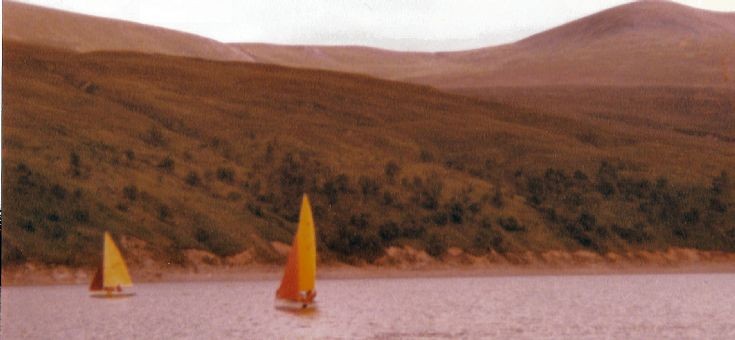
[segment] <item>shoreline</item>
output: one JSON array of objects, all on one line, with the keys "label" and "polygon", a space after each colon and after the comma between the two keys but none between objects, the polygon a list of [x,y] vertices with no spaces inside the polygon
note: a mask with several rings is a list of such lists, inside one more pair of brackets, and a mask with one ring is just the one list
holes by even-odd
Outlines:
[{"label": "shoreline", "polygon": [[[703,265],[671,266],[666,267],[652,266],[641,266],[620,268],[589,266],[558,268],[524,267],[504,267],[436,269],[421,269],[401,270],[394,268],[369,268],[361,267],[341,268],[327,267],[318,269],[317,280],[397,279],[426,278],[441,278],[454,277],[458,278],[481,277],[523,277],[546,276],[594,276],[617,275],[657,275],[680,274],[735,274],[735,264],[708,264]],[[282,267],[277,269],[247,268],[216,270],[205,272],[188,272],[184,270],[176,270],[156,276],[136,276],[135,271],[131,273],[136,284],[198,282],[270,281],[279,281],[282,274]],[[58,272],[58,268],[44,270],[44,274],[21,278],[15,277],[6,280],[7,275],[16,270],[15,269],[3,270],[2,287],[9,287],[72,285],[88,285],[87,276],[70,279],[54,277],[53,271]]]},{"label": "shoreline", "polygon": [[[726,253],[714,258],[682,259],[664,262],[654,261],[597,261],[579,262],[569,261],[552,263],[535,261],[526,263],[492,262],[485,261],[477,262],[444,260],[431,263],[396,263],[388,265],[350,265],[339,263],[322,264],[318,266],[317,278],[324,280],[378,279],[428,278],[437,277],[504,277],[549,276],[612,275],[696,274],[735,273],[735,254]],[[194,282],[279,280],[283,272],[282,265],[253,263],[248,265],[232,266],[192,264],[188,266],[169,266],[141,267],[131,266],[130,271],[135,283]],[[93,268],[72,268],[64,266],[48,266],[30,263],[20,265],[2,267],[2,286],[86,285],[90,282],[93,272]]]}]

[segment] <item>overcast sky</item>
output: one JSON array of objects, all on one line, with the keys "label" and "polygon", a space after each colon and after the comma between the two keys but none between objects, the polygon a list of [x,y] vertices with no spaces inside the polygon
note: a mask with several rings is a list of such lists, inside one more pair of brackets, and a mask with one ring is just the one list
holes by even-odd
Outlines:
[{"label": "overcast sky", "polygon": [[[429,0],[382,1],[370,0],[183,0],[23,0],[23,2],[104,17],[111,17],[193,33],[225,42],[263,42],[284,44],[362,45],[398,50],[412,50],[431,51],[470,49],[510,42],[601,10],[628,2],[629,0],[452,0],[447,1]],[[735,11],[735,0],[681,0],[677,2],[696,7],[721,11]]]}]

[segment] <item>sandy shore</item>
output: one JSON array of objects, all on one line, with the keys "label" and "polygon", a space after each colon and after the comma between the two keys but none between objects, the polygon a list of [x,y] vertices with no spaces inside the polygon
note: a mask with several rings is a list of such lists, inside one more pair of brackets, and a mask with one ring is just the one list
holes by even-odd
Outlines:
[{"label": "sandy shore", "polygon": [[[320,279],[398,278],[413,277],[492,276],[567,275],[600,275],[666,273],[735,273],[735,253],[712,252],[677,248],[655,252],[640,251],[623,254],[599,254],[583,251],[571,252],[557,251],[503,255],[492,253],[485,256],[473,256],[453,248],[439,261],[422,252],[409,248],[387,249],[386,255],[374,264],[356,266],[337,263],[319,264],[318,275]],[[227,281],[252,280],[278,280],[282,274],[283,266],[253,262],[234,264],[226,259],[219,261],[196,261],[200,257],[192,256],[188,265],[184,266],[135,261],[130,263],[130,272],[136,282]],[[93,268],[71,268],[63,266],[52,267],[31,263],[2,267],[2,285],[31,285],[86,284],[90,281]]]}]

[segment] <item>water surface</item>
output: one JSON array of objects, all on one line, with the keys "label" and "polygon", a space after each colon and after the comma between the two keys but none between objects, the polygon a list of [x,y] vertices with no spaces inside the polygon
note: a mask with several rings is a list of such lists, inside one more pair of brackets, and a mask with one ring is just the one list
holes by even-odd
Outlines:
[{"label": "water surface", "polygon": [[208,282],[140,284],[133,287],[137,295],[131,298],[111,299],[90,298],[85,286],[3,287],[0,337],[7,339],[179,338],[203,339],[324,338],[639,338],[735,339],[735,274],[543,276],[318,280],[318,309],[307,313],[291,313],[274,308],[274,292],[279,282],[273,281]]}]

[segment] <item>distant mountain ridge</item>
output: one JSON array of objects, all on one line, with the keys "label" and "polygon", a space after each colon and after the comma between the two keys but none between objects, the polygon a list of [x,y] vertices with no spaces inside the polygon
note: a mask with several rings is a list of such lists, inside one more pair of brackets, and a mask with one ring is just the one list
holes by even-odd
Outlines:
[{"label": "distant mountain ridge", "polygon": [[444,55],[453,65],[444,70],[409,80],[449,88],[497,86],[582,85],[602,85],[629,86],[654,85],[677,86],[735,86],[735,13],[720,13],[701,10],[669,2],[657,2],[645,1],[618,6],[537,34],[512,44]]},{"label": "distant mountain ridge", "polygon": [[425,84],[450,90],[505,86],[588,85],[619,86],[735,86],[735,13],[712,12],[665,1],[643,1],[617,6],[534,35],[515,43],[466,51],[433,53],[392,51],[356,46],[293,46],[241,43],[228,44],[197,36],[149,26],[59,11],[5,1],[3,5],[3,39],[80,51],[123,50],[210,59],[267,63],[303,68],[321,69],[364,74],[381,78]]},{"label": "distant mountain ridge", "polygon": [[66,49],[78,52],[103,51],[127,51],[190,57],[214,60],[241,61],[254,61],[253,57],[246,52],[214,40],[195,35],[162,28],[118,20],[96,17],[51,9],[9,1],[3,1],[3,39],[44,46]]},{"label": "distant mountain ridge", "polygon": [[695,37],[730,35],[735,34],[735,13],[713,12],[689,7],[666,1],[642,1],[612,8],[571,22],[543,32],[533,35],[518,42],[519,45],[530,45],[564,41],[573,42],[598,39],[609,35],[622,34],[655,34],[664,33]]}]

